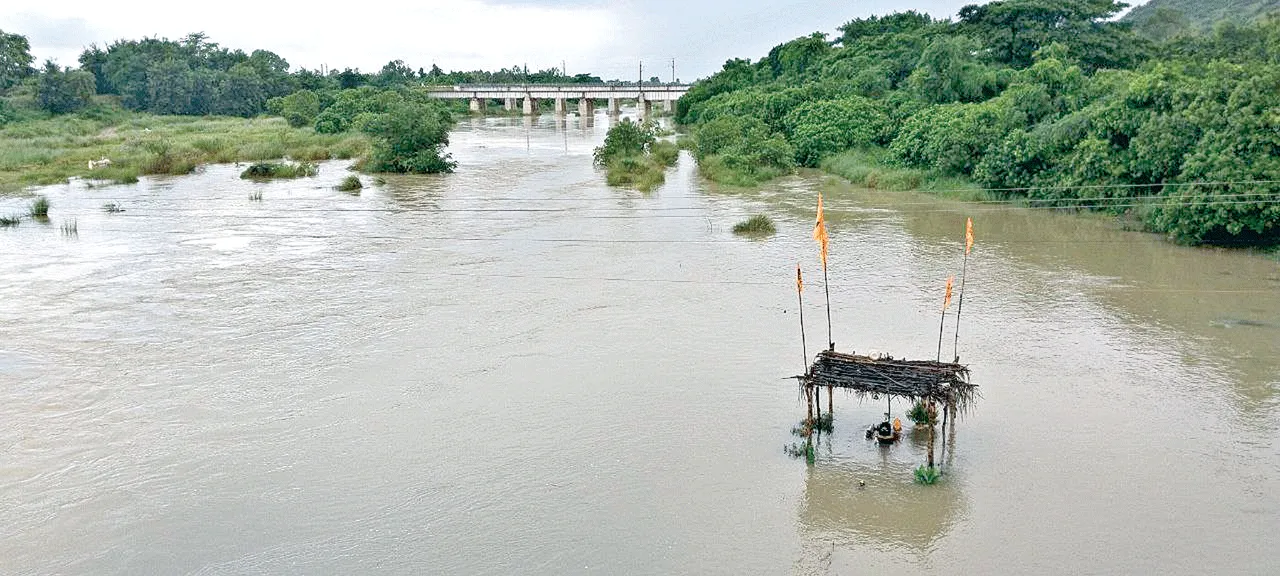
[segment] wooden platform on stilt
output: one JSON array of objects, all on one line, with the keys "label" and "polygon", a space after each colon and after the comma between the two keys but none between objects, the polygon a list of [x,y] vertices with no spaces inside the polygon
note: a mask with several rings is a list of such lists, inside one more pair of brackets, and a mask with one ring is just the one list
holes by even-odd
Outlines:
[{"label": "wooden platform on stilt", "polygon": [[979,396],[977,386],[969,382],[969,369],[961,364],[930,361],[915,361],[882,357],[877,358],[828,350],[819,353],[804,378],[805,385],[847,389],[859,396],[877,397],[881,395],[905,397],[914,400],[932,400],[963,413]]}]

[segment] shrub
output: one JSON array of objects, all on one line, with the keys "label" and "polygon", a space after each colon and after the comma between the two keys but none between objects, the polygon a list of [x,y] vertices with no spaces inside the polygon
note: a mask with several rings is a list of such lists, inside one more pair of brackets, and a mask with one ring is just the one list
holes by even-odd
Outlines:
[{"label": "shrub", "polygon": [[362,190],[363,185],[359,177],[353,174],[344,178],[337,187],[337,190],[345,192],[352,192]]},{"label": "shrub", "polygon": [[619,157],[639,155],[645,152],[651,144],[655,143],[654,125],[648,122],[638,123],[626,118],[616,124],[608,130],[604,144],[594,150],[593,157],[596,164],[601,165],[607,165],[612,160]]},{"label": "shrub", "polygon": [[759,214],[739,223],[735,224],[732,229],[732,233],[743,235],[768,235],[776,232],[776,228],[772,220],[767,215]]},{"label": "shrub", "polygon": [[457,166],[443,150],[448,144],[448,133],[455,121],[446,106],[434,101],[418,101],[402,101],[391,106],[387,112],[371,115],[361,130],[373,138],[373,144],[367,167],[373,172],[424,173],[450,172]]}]

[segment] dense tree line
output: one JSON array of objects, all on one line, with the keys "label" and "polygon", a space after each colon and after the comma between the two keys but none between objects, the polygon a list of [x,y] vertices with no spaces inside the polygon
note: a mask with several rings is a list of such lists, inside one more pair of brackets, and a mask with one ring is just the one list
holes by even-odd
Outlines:
[{"label": "dense tree line", "polygon": [[1125,6],[1112,0],[1003,0],[963,8],[954,22],[911,12],[854,20],[841,26],[837,39],[815,34],[777,46],[759,61],[729,60],[720,72],[700,82],[678,103],[678,121],[693,126],[696,155],[711,178],[749,183],[787,169],[792,164],[816,166],[839,152],[860,149],[895,166],[966,178],[1010,196],[1027,197],[1050,203],[1100,205],[1105,209],[1134,211],[1150,228],[1192,243],[1236,244],[1277,242],[1280,232],[1280,106],[1280,19],[1244,25],[1226,22],[1203,34],[1190,27],[1157,40],[1132,23],[1112,18]]}]

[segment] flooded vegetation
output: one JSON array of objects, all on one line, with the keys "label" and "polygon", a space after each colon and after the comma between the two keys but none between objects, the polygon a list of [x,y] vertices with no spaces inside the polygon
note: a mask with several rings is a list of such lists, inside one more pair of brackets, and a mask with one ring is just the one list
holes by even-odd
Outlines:
[{"label": "flooded vegetation", "polygon": [[[1246,251],[1183,248],[1101,218],[857,187],[820,172],[803,171],[746,191],[702,180],[692,154],[683,152],[649,193],[609,186],[592,156],[613,121],[601,113],[590,122],[552,117],[465,119],[451,135],[452,175],[385,175],[355,195],[337,190],[352,174],[349,161],[321,161],[316,177],[249,183],[232,164],[213,164],[187,176],[142,176],[136,184],[104,186],[84,179],[41,188],[49,219],[0,230],[7,274],[0,293],[0,322],[0,501],[0,558],[15,573],[359,572],[373,565],[446,573],[506,573],[517,567],[552,573],[854,573],[866,570],[1010,573],[1161,573],[1207,564],[1264,574],[1280,562],[1270,536],[1280,529],[1280,396],[1280,267]],[[938,328],[938,286],[959,267],[965,217],[973,217],[978,240],[970,257],[959,354],[983,396],[940,447],[937,484],[917,482],[927,437],[909,430],[890,448],[865,439],[863,430],[883,417],[885,403],[835,392],[830,417],[807,445],[790,431],[806,411],[790,376],[802,370],[794,268],[817,269],[812,212],[819,191],[826,202],[834,338],[840,349],[933,358]],[[757,214],[772,219],[776,234],[756,242],[733,234],[733,225]],[[808,343],[825,342],[826,326],[807,297]],[[31,198],[0,198],[0,214],[26,214]]]}]

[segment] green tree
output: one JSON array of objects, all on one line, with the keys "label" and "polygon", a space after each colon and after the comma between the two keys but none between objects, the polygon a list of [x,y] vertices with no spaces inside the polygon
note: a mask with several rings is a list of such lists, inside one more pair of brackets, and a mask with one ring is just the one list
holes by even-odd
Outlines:
[{"label": "green tree", "polygon": [[974,55],[978,48],[977,43],[963,36],[936,37],[923,52],[917,65],[907,81],[919,99],[932,103],[966,102],[978,101],[990,96],[996,89],[996,75],[980,63]]},{"label": "green tree", "polygon": [[393,105],[385,113],[373,114],[361,129],[374,139],[368,166],[370,170],[377,172],[422,173],[451,172],[456,165],[443,150],[448,144],[448,133],[454,122],[449,110],[438,102],[425,100],[403,100]]},{"label": "green tree", "polygon": [[94,94],[95,86],[94,79],[91,73],[82,70],[60,69],[53,61],[46,61],[39,77],[37,91],[37,101],[41,108],[55,114],[73,112],[89,104]]},{"label": "green tree", "polygon": [[30,52],[30,46],[27,38],[23,35],[7,33],[0,29],[0,94],[6,91],[34,73],[32,66],[34,60]]},{"label": "green tree", "polygon": [[866,147],[874,144],[883,136],[888,119],[881,109],[870,100],[856,96],[850,96],[842,99],[807,102],[797,107],[785,117],[785,124],[790,143],[794,146],[797,161],[804,166],[817,166],[821,159],[831,154],[855,147]]},{"label": "green tree", "polygon": [[320,112],[320,100],[316,93],[309,90],[301,90],[280,99],[281,107],[279,114],[292,126],[297,127],[312,125],[315,121]]},{"label": "green tree", "polygon": [[191,113],[194,78],[186,63],[177,59],[154,64],[147,73],[149,110],[157,114],[186,114]]},{"label": "green tree", "polygon": [[595,163],[599,165],[604,165],[617,158],[628,156],[642,155],[655,140],[653,125],[648,123],[638,123],[628,119],[624,119],[608,130],[605,140],[602,146],[595,148],[593,155]]},{"label": "green tree", "polygon": [[225,78],[218,87],[215,106],[215,112],[219,114],[248,117],[258,114],[264,109],[266,96],[262,82],[257,72],[250,64],[240,63],[232,67],[227,73]]}]

